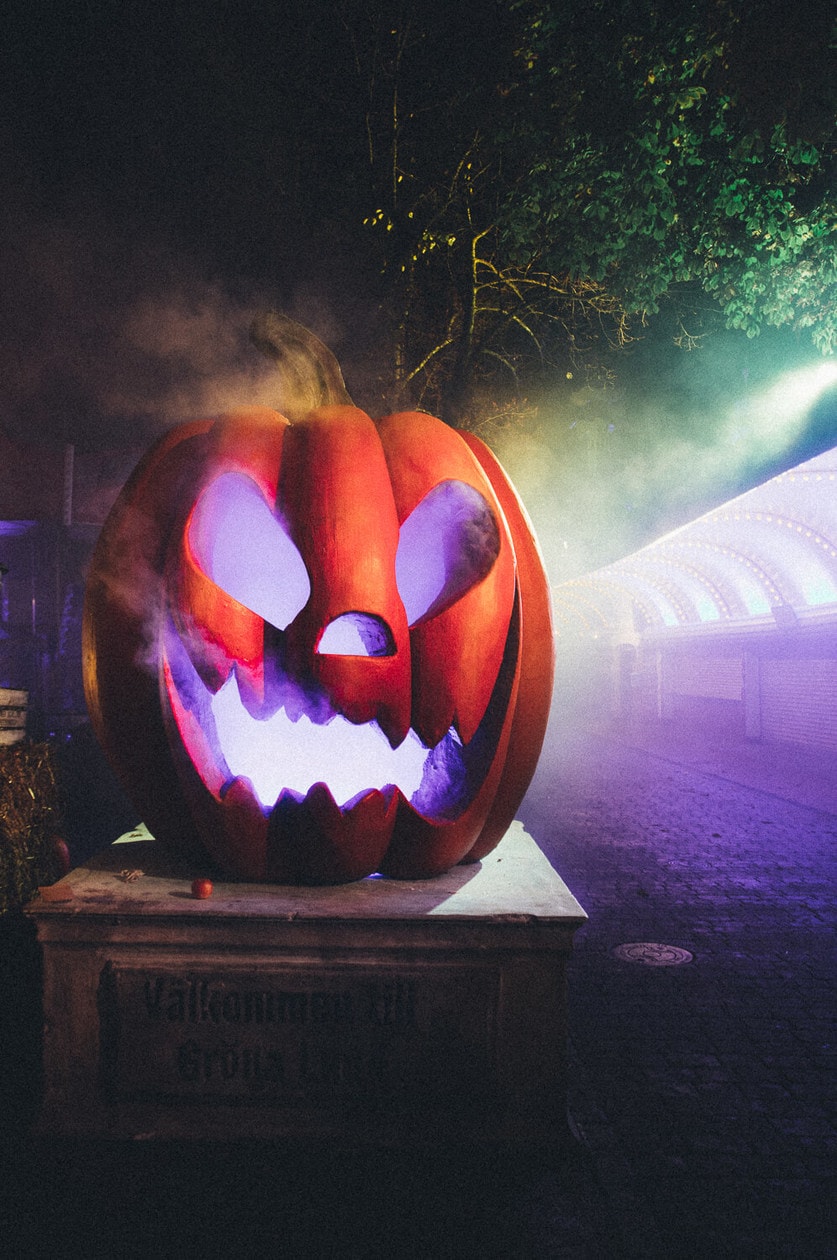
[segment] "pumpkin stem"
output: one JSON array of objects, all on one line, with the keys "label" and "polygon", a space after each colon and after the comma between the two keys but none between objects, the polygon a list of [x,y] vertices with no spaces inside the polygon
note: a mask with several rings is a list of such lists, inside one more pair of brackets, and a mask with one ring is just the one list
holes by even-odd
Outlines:
[{"label": "pumpkin stem", "polygon": [[251,326],[250,337],[256,347],[279,364],[281,376],[280,395],[276,406],[291,422],[301,419],[318,407],[337,404],[353,405],[336,358],[323,342],[302,325],[275,311],[267,311],[256,316]]}]

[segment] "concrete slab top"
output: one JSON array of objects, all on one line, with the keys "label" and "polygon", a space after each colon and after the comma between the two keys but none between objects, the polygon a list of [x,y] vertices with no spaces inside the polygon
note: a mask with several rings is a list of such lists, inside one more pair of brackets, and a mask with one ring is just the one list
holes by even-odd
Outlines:
[{"label": "concrete slab top", "polygon": [[194,898],[190,886],[198,871],[141,831],[125,836],[28,904],[27,911],[38,918],[76,916],[211,917],[264,918],[279,920],[422,920],[432,917],[508,922],[518,919],[577,927],[586,920],[585,912],[520,822],[515,821],[498,847],[479,863],[459,866],[430,880],[410,882],[375,876],[340,886],[310,887],[213,881],[213,894],[207,901]]}]

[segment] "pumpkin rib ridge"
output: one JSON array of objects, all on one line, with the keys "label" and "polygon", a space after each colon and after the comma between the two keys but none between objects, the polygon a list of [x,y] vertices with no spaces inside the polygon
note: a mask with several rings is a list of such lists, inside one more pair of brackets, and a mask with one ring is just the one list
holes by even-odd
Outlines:
[{"label": "pumpkin rib ridge", "polygon": [[512,822],[534,774],[547,729],[554,683],[554,644],[550,588],[539,544],[519,495],[493,452],[475,435],[463,432],[462,436],[490,478],[504,511],[514,540],[521,622],[521,671],[515,716],[505,766],[492,809],[475,844],[463,860],[472,863],[487,855],[499,842]]},{"label": "pumpkin rib ridge", "polygon": [[124,486],[102,530],[92,558],[86,587],[82,634],[83,676],[86,702],[93,729],[128,796],[153,835],[162,840],[174,838],[180,848],[197,855],[203,848],[171,762],[160,708],[157,669],[147,657],[153,649],[148,637],[149,619],[158,610],[162,596],[160,571],[165,550],[166,526],[174,511],[166,511],[168,503],[178,504],[177,488],[194,466],[213,421],[197,421],[165,433],[142,458]]}]

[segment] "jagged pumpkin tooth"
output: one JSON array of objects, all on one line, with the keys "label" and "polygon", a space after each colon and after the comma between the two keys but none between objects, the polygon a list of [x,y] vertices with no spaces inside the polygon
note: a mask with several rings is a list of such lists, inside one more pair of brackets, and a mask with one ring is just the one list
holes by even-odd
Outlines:
[{"label": "jagged pumpkin tooth", "polygon": [[223,839],[223,851],[219,843],[216,859],[230,872],[251,880],[257,881],[262,878],[266,864],[268,823],[257,800],[250,781],[239,776],[227,788],[220,803],[219,826]]},{"label": "jagged pumpkin tooth", "polygon": [[268,865],[272,877],[281,882],[304,884],[322,884],[341,883],[359,879],[378,871],[387,849],[396,816],[397,803],[392,793],[388,797],[377,789],[366,793],[349,807],[339,808],[326,785],[319,782],[312,787],[303,801],[299,801],[289,794],[281,798],[274,808],[270,821]]}]

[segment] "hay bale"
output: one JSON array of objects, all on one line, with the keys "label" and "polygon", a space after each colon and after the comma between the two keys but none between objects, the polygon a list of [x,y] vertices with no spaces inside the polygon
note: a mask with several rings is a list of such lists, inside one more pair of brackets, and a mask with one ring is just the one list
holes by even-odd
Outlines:
[{"label": "hay bale", "polygon": [[33,895],[39,884],[50,884],[62,875],[61,861],[54,840],[62,831],[61,809],[52,746],[47,743],[21,742],[0,747],[0,915],[21,906]]}]

